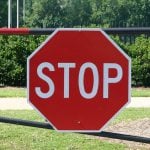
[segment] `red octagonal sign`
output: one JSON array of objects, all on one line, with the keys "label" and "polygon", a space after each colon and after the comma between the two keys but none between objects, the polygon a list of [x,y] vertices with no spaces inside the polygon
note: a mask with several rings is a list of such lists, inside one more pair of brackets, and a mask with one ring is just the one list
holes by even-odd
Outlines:
[{"label": "red octagonal sign", "polygon": [[53,34],[49,36],[47,40],[28,57],[28,100],[50,123],[55,129],[60,131],[95,132],[100,131],[108,122],[112,118],[130,101],[130,90],[131,66],[130,59],[101,29],[57,29]]}]

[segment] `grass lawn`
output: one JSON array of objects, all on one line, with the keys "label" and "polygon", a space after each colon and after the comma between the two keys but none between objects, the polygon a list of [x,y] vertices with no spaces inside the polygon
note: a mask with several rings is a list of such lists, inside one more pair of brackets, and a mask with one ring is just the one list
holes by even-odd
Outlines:
[{"label": "grass lawn", "polygon": [[27,91],[26,88],[12,87],[0,87],[0,97],[26,97],[27,93],[26,95]]},{"label": "grass lawn", "polygon": [[[89,150],[91,149],[98,150],[102,149],[107,150],[111,149],[112,150],[117,150],[126,149],[128,145],[112,143],[104,141],[101,140],[92,136],[82,135],[75,133],[59,133],[55,131],[44,129],[40,129],[36,128],[19,126],[15,125],[5,124],[1,123],[0,126],[0,149],[4,150],[3,149],[7,150],[11,149],[16,150],[27,150],[25,149],[34,150],[42,150],[40,149],[49,150],[83,150]],[[119,115],[112,123],[118,123],[122,121],[128,121],[135,120],[141,118],[145,118],[150,117],[150,109],[148,108],[128,108]],[[38,121],[44,121],[36,112],[32,110],[28,110],[24,111],[23,110],[19,111],[15,110],[17,111],[0,111],[0,116],[4,116],[11,117],[26,119]]]},{"label": "grass lawn", "polygon": [[[1,87],[0,90],[0,97],[26,97],[27,93],[27,89],[25,88],[8,87]],[[150,88],[132,88],[132,89],[131,93],[132,97],[150,97]]]},{"label": "grass lawn", "polygon": [[132,97],[150,97],[150,88],[132,88],[132,92],[131,93]]}]

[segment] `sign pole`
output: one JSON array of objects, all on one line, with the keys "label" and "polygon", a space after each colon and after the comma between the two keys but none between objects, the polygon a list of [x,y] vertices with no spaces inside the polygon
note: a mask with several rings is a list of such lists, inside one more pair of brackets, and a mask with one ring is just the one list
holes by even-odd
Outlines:
[{"label": "sign pole", "polygon": [[25,5],[25,0],[23,0],[23,21],[25,24],[25,8],[26,10]]},{"label": "sign pole", "polygon": [[19,0],[17,0],[17,28],[19,28]]},{"label": "sign pole", "polygon": [[12,0],[8,0],[8,28],[11,28],[12,26]]}]

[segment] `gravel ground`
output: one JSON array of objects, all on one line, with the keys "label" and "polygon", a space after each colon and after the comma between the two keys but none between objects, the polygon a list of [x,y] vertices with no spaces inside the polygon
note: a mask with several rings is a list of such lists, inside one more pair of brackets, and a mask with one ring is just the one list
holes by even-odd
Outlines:
[{"label": "gravel ground", "polygon": [[[108,126],[105,130],[106,131],[108,131],[118,133],[133,135],[137,136],[141,136],[150,138],[150,117],[148,118],[140,119],[135,121],[127,122],[122,122],[115,125]],[[120,143],[127,145],[128,148],[126,149],[137,150],[150,150],[150,143],[148,144],[136,142],[127,141],[123,140],[112,139],[108,138],[99,138],[102,140],[106,140],[111,142]]]}]

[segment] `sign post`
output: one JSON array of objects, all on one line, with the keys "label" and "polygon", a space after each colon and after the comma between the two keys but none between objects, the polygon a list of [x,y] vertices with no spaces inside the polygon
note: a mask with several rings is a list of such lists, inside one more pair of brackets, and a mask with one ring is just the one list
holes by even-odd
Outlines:
[{"label": "sign post", "polygon": [[49,36],[47,40],[28,57],[28,102],[45,117],[55,129],[59,131],[82,132],[100,132],[106,124],[124,107],[129,103],[130,99],[131,69],[131,59],[124,53],[122,49],[115,44],[102,30],[98,29],[57,29],[53,34]]}]

